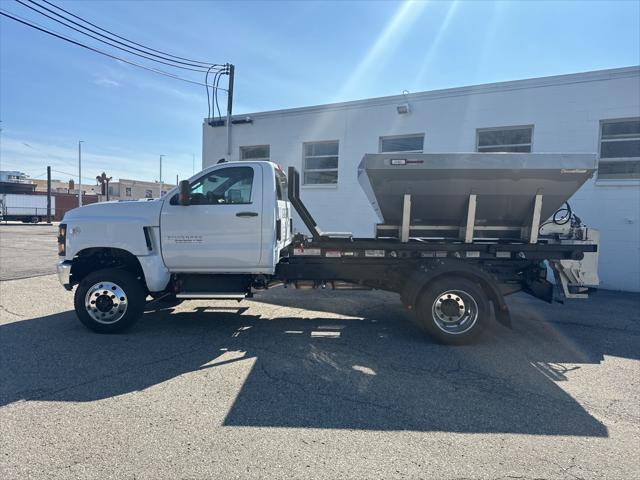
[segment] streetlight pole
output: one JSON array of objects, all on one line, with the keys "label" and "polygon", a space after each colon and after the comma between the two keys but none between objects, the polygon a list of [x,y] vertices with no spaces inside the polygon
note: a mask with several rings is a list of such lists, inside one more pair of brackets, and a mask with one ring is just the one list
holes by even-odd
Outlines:
[{"label": "streetlight pole", "polygon": [[163,184],[162,177],[162,160],[165,155],[160,155],[159,162],[159,179],[160,189],[159,198],[162,197],[162,188]]},{"label": "streetlight pole", "polygon": [[78,143],[78,177],[79,175],[78,184],[78,206],[81,207],[82,205],[82,199],[81,178],[82,180],[81,173],[81,153],[82,155],[81,144],[85,142],[81,140]]}]

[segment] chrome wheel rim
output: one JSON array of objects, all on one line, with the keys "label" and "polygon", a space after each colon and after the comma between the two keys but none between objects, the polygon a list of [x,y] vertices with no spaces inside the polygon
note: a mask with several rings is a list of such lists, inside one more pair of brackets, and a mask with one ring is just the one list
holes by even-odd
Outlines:
[{"label": "chrome wheel rim", "polygon": [[448,334],[457,335],[467,332],[476,324],[478,317],[478,307],[476,302],[471,295],[464,291],[460,290],[449,290],[439,295],[435,300],[432,307],[432,317],[434,322],[439,329]]},{"label": "chrome wheel rim", "polygon": [[90,287],[85,297],[85,308],[90,317],[95,321],[101,324],[112,324],[118,322],[125,315],[128,305],[128,299],[123,289],[118,285],[112,282],[99,282]]}]

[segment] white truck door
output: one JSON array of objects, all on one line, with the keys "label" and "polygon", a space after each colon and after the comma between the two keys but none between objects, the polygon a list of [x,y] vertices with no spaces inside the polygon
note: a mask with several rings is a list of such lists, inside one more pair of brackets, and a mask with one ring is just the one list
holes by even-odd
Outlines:
[{"label": "white truck door", "polygon": [[160,224],[162,257],[171,272],[250,272],[260,264],[262,252],[262,223],[263,213],[262,190],[262,170],[258,164],[222,166],[203,175],[191,183],[190,205],[179,205],[177,194],[163,203]]}]

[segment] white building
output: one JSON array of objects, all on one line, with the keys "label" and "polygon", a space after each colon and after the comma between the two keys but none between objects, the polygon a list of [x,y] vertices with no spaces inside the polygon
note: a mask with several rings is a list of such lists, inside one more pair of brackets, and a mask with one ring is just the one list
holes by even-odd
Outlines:
[{"label": "white building", "polygon": [[321,228],[326,231],[350,231],[359,236],[372,236],[377,219],[357,181],[357,166],[364,153],[405,151],[444,152],[498,151],[535,152],[594,152],[599,154],[599,173],[571,199],[571,206],[585,223],[602,231],[600,270],[602,288],[640,291],[640,67],[623,68],[416,93],[334,104],[238,115],[233,117],[230,152],[227,156],[227,127],[203,124],[203,168],[221,159],[270,159],[284,166],[296,166],[302,177],[301,196]]},{"label": "white building", "polygon": [[25,173],[18,171],[0,171],[0,182],[23,183],[29,184],[33,182]]}]

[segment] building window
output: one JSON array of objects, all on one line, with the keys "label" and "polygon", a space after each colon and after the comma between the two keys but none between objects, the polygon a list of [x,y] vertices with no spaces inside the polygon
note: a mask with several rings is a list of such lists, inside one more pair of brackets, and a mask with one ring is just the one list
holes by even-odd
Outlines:
[{"label": "building window", "polygon": [[424,134],[414,134],[412,135],[405,135],[380,137],[379,146],[379,153],[395,153],[400,152],[421,153],[423,152]]},{"label": "building window", "polygon": [[127,197],[131,197],[132,195],[132,191],[131,187],[126,187],[125,190],[125,194]]},{"label": "building window", "polygon": [[607,120],[601,122],[600,143],[600,155],[598,173],[598,179],[640,179],[640,118],[619,120]]},{"label": "building window", "polygon": [[337,184],[338,178],[338,165],[339,143],[336,139],[336,141],[310,142],[303,144],[304,155],[303,162],[303,185],[324,185]]},{"label": "building window", "polygon": [[257,146],[240,146],[240,160],[251,160],[270,161],[270,145],[259,145]]},{"label": "building window", "polygon": [[153,193],[151,189],[146,189],[145,192],[145,198],[151,198],[153,197]]},{"label": "building window", "polygon": [[477,152],[507,152],[530,153],[532,149],[532,138],[533,126],[525,126],[523,127],[507,127],[484,129],[477,129]]}]

